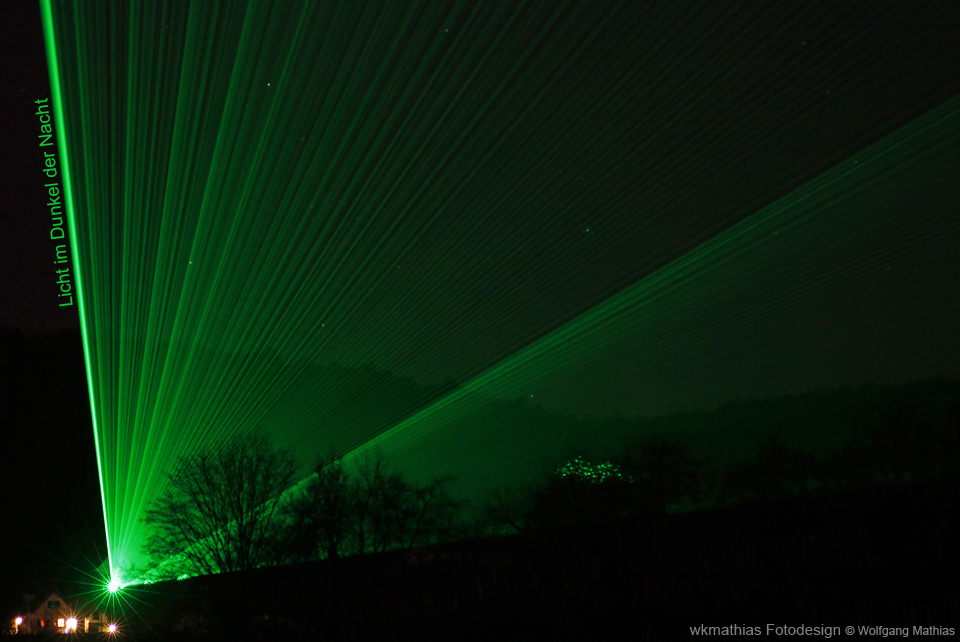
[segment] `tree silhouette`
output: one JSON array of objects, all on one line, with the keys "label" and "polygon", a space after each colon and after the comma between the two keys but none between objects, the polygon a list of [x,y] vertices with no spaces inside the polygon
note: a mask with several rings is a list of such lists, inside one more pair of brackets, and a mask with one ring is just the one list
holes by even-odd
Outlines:
[{"label": "tree silhouette", "polygon": [[335,559],[350,552],[349,547],[356,506],[356,492],[340,459],[331,455],[326,462],[320,460],[315,467],[315,474],[307,484],[304,490],[284,506],[284,513],[290,518],[286,526],[290,533],[288,538],[290,550],[296,561],[305,561],[318,558]]},{"label": "tree silhouette", "polygon": [[166,569],[165,576],[176,573],[205,574],[251,569],[269,563],[275,555],[274,544],[280,524],[278,517],[283,494],[293,482],[297,469],[296,461],[288,452],[275,450],[267,437],[261,433],[253,433],[224,446],[181,458],[164,491],[152,504],[142,521],[151,531],[143,550],[158,567]]},{"label": "tree silhouette", "polygon": [[456,479],[452,476],[440,476],[432,479],[425,485],[409,484],[407,497],[403,500],[406,507],[399,532],[398,544],[402,548],[408,549],[440,541],[455,539],[463,535],[465,530],[461,522],[461,513],[466,503],[453,498],[448,488]]},{"label": "tree silhouette", "polygon": [[664,439],[643,439],[627,446],[620,468],[632,478],[641,509],[663,514],[682,504],[697,505],[709,500],[713,490],[712,478],[707,460],[696,456],[690,446],[681,442]]},{"label": "tree silhouette", "polygon": [[779,436],[771,435],[760,441],[756,458],[742,461],[727,468],[723,475],[723,485],[726,496],[735,502],[746,501],[773,501],[801,494],[815,489],[818,484],[818,472],[816,459],[813,455],[792,449]]},{"label": "tree silhouette", "polygon": [[481,505],[480,516],[485,521],[486,530],[495,534],[573,528],[611,523],[631,517],[661,515],[685,503],[689,508],[703,503],[712,497],[714,486],[707,460],[697,457],[686,444],[667,440],[645,440],[631,443],[617,462],[607,461],[593,462],[580,455],[574,455],[545,474],[543,481],[520,488],[500,488],[489,492]]},{"label": "tree silhouette", "polygon": [[529,487],[521,487],[501,486],[488,491],[478,505],[478,533],[483,536],[494,535],[500,535],[529,532],[533,527],[531,519],[531,502],[535,491]]},{"label": "tree silhouette", "polygon": [[524,520],[534,529],[553,529],[574,528],[613,522],[630,514],[634,510],[629,481],[616,477],[607,477],[599,481],[593,481],[580,476],[555,474],[548,477],[543,484],[534,488],[530,502],[530,511]]},{"label": "tree silhouette", "polygon": [[354,484],[355,532],[356,553],[372,552],[377,553],[400,548],[406,549],[453,537],[460,532],[458,525],[464,503],[454,500],[448,487],[455,479],[451,476],[437,477],[422,485],[411,482],[401,472],[390,466],[381,453],[378,452],[361,463]]},{"label": "tree silhouette", "polygon": [[333,559],[341,556],[410,548],[456,537],[464,532],[460,520],[463,503],[454,499],[448,491],[454,477],[437,477],[424,484],[414,483],[388,464],[382,454],[377,452],[361,461],[356,470],[349,472],[341,461],[333,457],[317,465],[314,477],[285,507],[291,546],[298,560],[315,559]]}]

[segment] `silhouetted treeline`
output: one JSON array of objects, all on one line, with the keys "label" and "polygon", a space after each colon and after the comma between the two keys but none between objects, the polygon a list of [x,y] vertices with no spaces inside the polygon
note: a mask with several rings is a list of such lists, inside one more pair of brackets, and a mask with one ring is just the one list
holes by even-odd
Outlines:
[{"label": "silhouetted treeline", "polygon": [[[148,512],[148,525],[155,529],[151,554],[163,577],[177,577],[185,571],[169,561],[181,549],[189,561],[186,574],[209,573],[404,550],[477,536],[576,530],[644,520],[660,521],[674,513],[784,501],[806,496],[825,495],[956,479],[960,473],[960,407],[957,382],[935,380],[888,389],[884,408],[874,425],[856,424],[848,433],[846,444],[832,452],[814,452],[794,447],[773,430],[756,444],[753,455],[725,463],[701,453],[687,441],[661,433],[634,435],[614,457],[601,461],[577,455],[558,461],[535,482],[495,489],[472,504],[456,497],[452,475],[415,482],[402,467],[378,453],[349,469],[333,455],[317,464],[312,476],[281,494],[293,479],[294,462],[289,453],[278,458],[266,446],[243,460],[249,464],[211,467],[237,448],[229,445],[185,458],[171,480],[175,482]],[[243,508],[222,515],[202,505],[214,498],[213,504]],[[237,485],[241,477],[257,488]]]},{"label": "silhouetted treeline", "polygon": [[[443,475],[412,477],[404,459],[391,462],[401,468],[345,470],[327,460],[297,503],[284,505],[285,525],[272,534],[270,564],[414,547],[473,534],[524,532],[611,523],[641,516],[790,499],[798,496],[946,479],[957,475],[960,450],[960,381],[939,379],[895,385],[874,384],[763,400],[731,401],[714,409],[650,418],[599,418],[556,415],[528,402],[487,400],[478,405],[480,415],[460,418],[519,454],[508,466],[489,465],[489,479],[510,478],[548,459],[548,472],[534,481],[469,495],[472,505],[463,501],[462,482]],[[29,572],[60,559],[102,559],[102,523],[81,342],[78,330],[34,338],[0,328],[2,422],[9,455],[2,474],[4,514],[16,521],[34,558],[16,557]],[[341,404],[317,404],[319,429],[302,449],[314,452],[332,446],[342,452],[436,399],[450,385],[428,388],[376,368],[301,364],[299,383],[284,394],[300,395],[319,379],[337,382]],[[623,474],[598,481],[556,474],[557,469],[578,456],[585,465],[612,464]],[[542,444],[548,435],[555,453],[519,446],[532,435]],[[376,405],[350,390],[380,390]],[[468,453],[471,458],[485,457],[496,465],[497,451]],[[268,419],[267,432],[288,419],[280,415]],[[456,475],[463,461],[440,459]],[[574,447],[566,458],[557,456],[564,444]],[[449,433],[459,435],[466,427],[455,423]],[[56,497],[56,506],[38,499]],[[325,442],[324,434],[340,435]]]},{"label": "silhouetted treeline", "polygon": [[125,568],[126,577],[152,581],[247,570],[260,567],[385,552],[464,538],[470,533],[462,522],[463,502],[452,498],[448,489],[453,477],[437,477],[424,484],[412,481],[377,452],[348,472],[337,458],[317,464],[314,475],[295,485],[296,461],[290,452],[275,448],[268,435],[258,432],[181,458],[162,494],[153,501],[142,520],[149,533],[143,551],[153,564],[147,568]]},{"label": "silhouetted treeline", "polygon": [[606,524],[430,545],[413,549],[198,578],[144,588],[136,599],[150,608],[138,610],[148,622],[130,622],[131,630],[155,631],[165,639],[204,633],[211,639],[288,639],[292,636],[342,639],[409,634],[437,635],[439,639],[487,639],[491,637],[595,637],[605,633],[636,634],[638,639],[679,639],[689,636],[688,627],[702,623],[886,625],[955,626],[960,615],[960,593],[951,577],[958,560],[958,482],[954,480],[812,495],[777,502],[628,519]]},{"label": "silhouetted treeline", "polygon": [[284,561],[304,561],[404,549],[463,538],[469,532],[461,522],[465,502],[457,500],[450,494],[449,487],[455,478],[451,476],[433,478],[425,483],[414,482],[379,453],[374,453],[352,471],[345,468],[340,460],[334,459],[317,465],[315,474],[300,492],[294,494],[286,506],[287,528],[292,544],[280,559]]},{"label": "silhouetted treeline", "polygon": [[[659,429],[636,434],[617,454],[605,459],[594,459],[581,455],[561,460],[538,481],[518,487],[502,487],[491,491],[480,503],[488,532],[507,533],[608,523],[635,517],[789,499],[795,497],[954,479],[960,476],[960,382],[938,379],[895,386],[871,386],[809,395],[809,405],[803,406],[804,396],[770,401],[727,404],[710,413],[694,413],[642,423],[659,424]],[[701,430],[728,422],[732,408],[742,408],[749,424],[752,413],[795,425],[797,416],[833,425],[837,418],[820,412],[825,407],[856,407],[851,401],[871,400],[864,417],[852,418],[847,428],[845,441],[830,451],[812,439],[793,439],[793,443],[808,443],[807,449],[789,444],[781,427],[774,424],[753,443],[753,454],[725,460],[704,454],[711,439],[703,439],[697,448],[689,430],[665,431],[662,424],[685,426],[692,417],[699,417]]]},{"label": "silhouetted treeline", "polygon": [[[960,382],[944,378],[895,386],[884,387],[882,401],[877,404],[869,422],[858,421],[848,430],[842,447],[831,452],[819,452],[790,447],[782,437],[769,436],[761,440],[754,456],[723,469],[721,486],[727,494],[720,499],[728,502],[770,500],[797,495],[950,479],[960,474]],[[873,386],[867,392],[881,392]]]}]

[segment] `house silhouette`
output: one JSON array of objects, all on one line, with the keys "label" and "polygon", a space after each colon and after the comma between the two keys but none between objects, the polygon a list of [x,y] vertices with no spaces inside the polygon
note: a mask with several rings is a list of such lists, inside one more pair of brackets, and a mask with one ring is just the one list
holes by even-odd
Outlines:
[{"label": "house silhouette", "polygon": [[107,623],[103,614],[94,613],[89,609],[85,609],[70,601],[64,600],[55,592],[47,596],[34,611],[22,617],[22,621],[17,628],[19,633],[35,635],[40,633],[67,632],[74,619],[76,632],[101,632],[106,630]]}]

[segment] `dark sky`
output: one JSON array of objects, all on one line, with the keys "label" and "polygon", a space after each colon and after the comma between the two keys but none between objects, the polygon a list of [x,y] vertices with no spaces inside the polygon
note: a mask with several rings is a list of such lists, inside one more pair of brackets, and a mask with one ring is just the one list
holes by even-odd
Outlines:
[{"label": "dark sky", "polygon": [[35,100],[49,97],[49,83],[38,2],[17,2],[5,7],[1,42],[3,81],[0,85],[4,145],[0,183],[3,201],[0,242],[0,324],[10,328],[18,327],[28,333],[57,331],[67,327],[78,327],[76,308],[60,307],[57,297],[56,275],[53,271],[54,250],[50,237],[43,190],[42,152],[38,146],[38,126]]},{"label": "dark sky", "polygon": [[[602,301],[650,270],[645,255],[657,254],[655,260],[662,263],[689,250],[737,219],[722,210],[732,206],[757,208],[916,117],[957,92],[950,38],[956,34],[957,13],[948,3],[928,3],[913,23],[896,24],[906,13],[876,11],[868,24],[856,3],[841,3],[828,11],[823,4],[811,3],[810,13],[821,17],[798,23],[794,42],[777,43],[772,64],[762,68],[768,77],[749,78],[756,85],[729,90],[762,95],[765,85],[777,85],[777,75],[798,78],[789,88],[798,101],[815,92],[836,103],[830,111],[810,111],[817,120],[807,122],[793,114],[771,111],[755,121],[765,126],[783,120],[782,139],[773,147],[755,143],[755,158],[736,158],[737,169],[716,180],[708,158],[698,170],[696,183],[704,194],[687,204],[702,207],[705,199],[725,198],[729,191],[749,192],[746,177],[755,174],[765,190],[754,198],[740,195],[726,203],[714,201],[701,216],[701,234],[682,233],[675,248],[659,242],[667,233],[627,224],[619,214],[591,234],[622,235],[622,243],[602,245],[603,253],[573,254],[557,261],[555,283],[530,279],[509,295],[520,301],[538,296],[539,316],[566,320]],[[2,106],[4,115],[4,146],[2,179],[4,232],[0,239],[0,323],[31,333],[78,326],[76,308],[59,307],[52,263],[53,248],[45,215],[34,99],[50,96],[38,7],[26,1],[11,6],[4,22]],[[526,322],[523,306],[511,303],[507,307],[520,311],[485,326],[464,325],[464,333],[438,336],[447,366],[416,373],[410,367],[414,345],[398,348],[395,359],[384,361],[385,366],[433,383],[447,379],[464,380],[490,363],[491,353],[502,359],[543,331],[543,326]],[[804,74],[803,65],[823,51],[844,51],[848,45],[883,58],[882,63],[858,60],[856,51],[848,51],[850,64],[864,67],[863,85],[831,88],[824,68],[811,64],[816,74]],[[550,154],[607,153],[611,147],[606,141],[591,139],[587,148],[576,149],[585,139],[556,140],[559,151]],[[692,121],[696,129],[657,132],[664,138],[683,136],[693,140],[712,131],[720,120]],[[595,194],[594,213],[583,216],[583,228],[602,219],[596,212],[616,207],[609,189]],[[529,272],[540,251],[508,260],[504,274]],[[830,157],[802,147],[813,137],[836,138],[837,148]],[[771,189],[768,175],[776,165],[795,167],[778,172],[784,177],[782,190]],[[462,315],[482,314],[483,293],[470,304],[457,303]],[[612,88],[622,80],[622,71],[609,64],[607,86]],[[899,39],[890,43],[896,52],[876,48],[886,30]],[[658,87],[655,101],[670,102],[672,88]],[[734,108],[713,117],[733,122],[742,115]],[[696,56],[680,58],[680,51],[674,53],[680,66],[698,65]],[[366,338],[349,337],[340,342],[351,350]],[[491,333],[510,337],[505,342],[485,336]],[[502,292],[511,283],[490,281]],[[624,129],[628,123],[612,120],[612,128]],[[658,240],[656,248],[644,243],[644,236]],[[437,253],[450,243],[438,238]],[[862,42],[858,37],[871,31],[877,34]],[[861,132],[851,140],[844,140],[854,129]],[[937,263],[917,269],[944,269]],[[822,29],[824,21],[834,21],[831,29]],[[579,292],[595,292],[590,296],[571,296]],[[815,32],[819,40],[807,39],[806,34]],[[721,82],[709,91],[724,91]],[[723,159],[715,159],[714,166],[726,164]],[[883,297],[876,292],[863,298]]]},{"label": "dark sky", "polygon": [[[0,429],[5,439],[5,461],[0,479],[0,612],[4,618],[18,608],[24,592],[32,595],[54,590],[81,590],[77,581],[88,579],[77,568],[89,568],[86,559],[95,559],[104,539],[90,421],[76,308],[58,307],[51,241],[43,191],[42,153],[37,144],[38,125],[34,100],[50,97],[38,2],[16,2],[4,7],[4,18],[0,23],[0,118],[4,151],[0,155],[0,321],[3,334],[1,356],[4,389],[0,397]],[[73,330],[62,336],[33,337],[30,341],[6,331],[18,328],[27,336]]]}]

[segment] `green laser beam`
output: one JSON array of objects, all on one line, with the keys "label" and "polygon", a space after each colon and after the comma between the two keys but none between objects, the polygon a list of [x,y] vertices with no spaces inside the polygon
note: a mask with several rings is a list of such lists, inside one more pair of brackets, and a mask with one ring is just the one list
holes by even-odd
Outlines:
[{"label": "green laser beam", "polygon": [[[331,449],[357,458],[379,446],[419,475],[452,471],[473,487],[532,469],[571,441],[605,439],[557,413],[652,415],[747,394],[774,394],[867,379],[893,361],[901,376],[941,372],[952,359],[930,339],[952,333],[950,287],[928,278],[931,271],[955,267],[957,163],[948,152],[956,143],[956,80],[929,56],[956,56],[953,35],[934,6],[896,8],[881,22],[866,8],[852,8],[842,17],[857,33],[838,39],[836,15],[813,4],[790,12],[765,3],[726,13],[709,1],[658,6],[608,0],[558,3],[546,12],[537,3],[417,1],[394,3],[249,2],[59,3],[43,0],[42,9],[65,189],[112,580],[128,566],[142,566],[143,516],[179,458],[261,428],[309,461]],[[922,307],[908,304],[917,289],[929,299]]]},{"label": "green laser beam", "polygon": [[71,173],[71,159],[68,149],[68,134],[61,91],[60,75],[50,0],[40,0],[41,15],[48,65],[57,134],[56,139],[61,164],[64,200],[71,252],[74,259],[73,269],[75,278],[78,310],[84,354],[88,394],[90,401],[98,471],[107,537],[106,541],[111,574],[114,568],[111,551],[111,541],[107,516],[107,504],[105,494],[104,471],[101,455],[101,441],[99,425],[91,357],[91,343],[84,285],[82,255],[77,235],[77,221],[75,212]]}]

